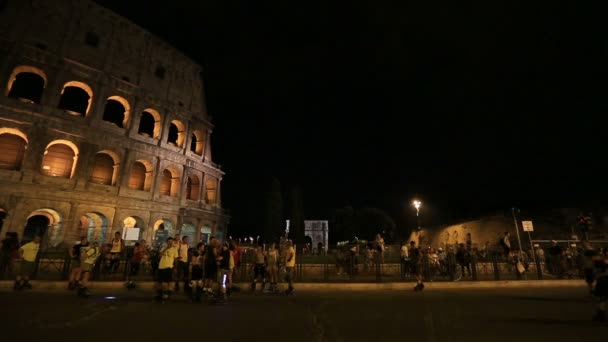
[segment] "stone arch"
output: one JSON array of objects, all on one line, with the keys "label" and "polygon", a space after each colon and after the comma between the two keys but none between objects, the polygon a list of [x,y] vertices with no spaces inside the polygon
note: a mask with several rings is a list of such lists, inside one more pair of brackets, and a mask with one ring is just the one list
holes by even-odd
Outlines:
[{"label": "stone arch", "polygon": [[181,121],[177,120],[172,120],[169,126],[169,132],[167,140],[168,143],[181,148],[183,146],[185,135],[185,125]]},{"label": "stone arch", "polygon": [[109,225],[106,216],[98,212],[90,212],[84,214],[80,219],[80,230],[83,234],[80,235],[86,235],[88,240],[91,242],[97,242],[101,245],[104,244],[107,239],[108,235],[108,231]]},{"label": "stone arch", "polygon": [[[123,238],[128,245],[132,245],[136,242],[141,240],[145,233],[145,223],[143,219],[137,216],[127,216],[123,221]],[[132,236],[129,231],[129,229],[138,229],[137,236]]]},{"label": "stone arch", "polygon": [[168,237],[173,237],[175,230],[173,224],[170,220],[166,219],[158,219],[154,224],[154,230],[153,241],[152,245],[155,247],[159,247],[165,245]]},{"label": "stone arch", "polygon": [[166,196],[177,197],[179,192],[180,182],[180,174],[175,168],[171,167],[167,167],[167,168],[163,170],[161,177],[160,194]]},{"label": "stone arch", "polygon": [[24,155],[27,148],[28,142],[27,136],[19,130],[10,128],[0,128],[0,169],[11,170],[17,171],[21,169]]},{"label": "stone arch", "polygon": [[122,97],[118,96],[110,96],[107,100],[105,105],[102,119],[107,122],[112,123],[121,128],[125,128],[128,124],[130,113],[130,106],[127,100]]},{"label": "stone arch", "polygon": [[47,76],[42,70],[35,67],[22,65],[14,68],[9,78],[7,86],[7,96],[13,98],[17,98],[25,102],[40,103],[42,95],[47,83]]},{"label": "stone arch", "polygon": [[56,177],[72,178],[74,174],[77,162],[79,152],[77,146],[73,143],[67,140],[60,139],[51,142],[46,147],[42,161],[41,169],[41,173],[45,175]]},{"label": "stone arch", "polygon": [[192,134],[190,147],[190,151],[200,156],[204,155],[203,154],[204,148],[204,134],[199,130],[194,130]]},{"label": "stone arch", "polygon": [[187,180],[186,187],[186,198],[189,200],[197,201],[199,200],[200,192],[200,181],[197,175],[190,175]]},{"label": "stone arch", "polygon": [[189,223],[184,223],[182,226],[180,233],[180,239],[184,237],[184,236],[188,236],[189,240],[189,247],[192,247],[196,245],[197,241],[195,241],[196,237],[196,230],[194,225]]},{"label": "stone arch", "polygon": [[[43,245],[56,247],[60,242],[63,225],[62,215],[54,209],[46,208],[38,209],[30,213],[27,217],[23,234],[22,242],[27,242],[33,240],[33,238],[37,233],[43,237]],[[45,227],[43,222],[48,222]]]},{"label": "stone arch", "polygon": [[208,180],[205,183],[206,187],[205,200],[207,204],[216,204],[217,196],[217,179],[213,178]]},{"label": "stone arch", "polygon": [[70,114],[86,117],[89,112],[93,98],[93,91],[90,86],[82,82],[76,81],[70,81],[63,86],[59,103],[58,108],[64,110]]},{"label": "stone arch", "polygon": [[149,108],[143,111],[141,115],[140,120],[138,131],[139,134],[146,135],[155,139],[159,139],[161,130],[161,116],[157,110]]},{"label": "stone arch", "polygon": [[153,166],[150,161],[141,159],[134,162],[131,170],[130,175],[128,186],[131,189],[145,191],[150,191],[152,182],[153,170]]},{"label": "stone arch", "polygon": [[115,185],[119,172],[119,162],[120,158],[115,152],[108,150],[102,150],[95,155],[94,160],[90,181],[98,184],[109,185]]}]

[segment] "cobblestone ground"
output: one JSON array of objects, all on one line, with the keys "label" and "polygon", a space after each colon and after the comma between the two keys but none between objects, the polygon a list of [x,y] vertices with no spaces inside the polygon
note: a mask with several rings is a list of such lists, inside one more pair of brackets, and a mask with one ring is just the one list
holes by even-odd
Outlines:
[{"label": "cobblestone ground", "polygon": [[341,291],[301,290],[291,297],[244,293],[236,294],[226,305],[192,304],[179,295],[166,304],[153,303],[149,291],[106,290],[96,293],[89,299],[78,298],[71,292],[56,290],[48,292],[0,292],[0,328],[11,337],[18,337],[23,341],[46,340],[113,341],[185,341],[219,339],[223,341],[492,341],[575,341],[586,339],[596,340],[608,335],[608,324],[592,323],[591,318],[594,307],[591,298],[587,296],[583,287],[570,288],[515,288],[430,290],[420,293],[409,291]]}]

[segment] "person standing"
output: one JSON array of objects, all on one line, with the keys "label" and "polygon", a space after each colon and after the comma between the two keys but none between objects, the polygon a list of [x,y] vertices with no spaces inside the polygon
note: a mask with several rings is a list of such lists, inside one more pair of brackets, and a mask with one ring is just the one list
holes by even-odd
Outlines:
[{"label": "person standing", "polygon": [[36,259],[39,251],[41,239],[39,235],[34,236],[34,240],[22,246],[19,250],[20,264],[19,271],[17,274],[14,286],[14,290],[21,290],[25,288],[31,289],[32,287],[29,281],[34,272],[36,264]]},{"label": "person standing", "polygon": [[8,278],[10,273],[12,275],[13,271],[14,261],[18,258],[19,252],[19,245],[18,236],[16,232],[6,232],[5,237],[0,244],[0,279]]},{"label": "person standing", "polygon": [[112,242],[112,246],[110,250],[109,257],[110,255],[110,260],[107,271],[111,274],[116,272],[119,265],[120,261],[121,254],[124,249],[124,241],[121,236],[121,232],[115,232],[114,240],[113,238]]},{"label": "person standing", "polygon": [[269,248],[266,254],[266,260],[267,264],[266,266],[266,270],[269,276],[270,284],[269,292],[275,292],[279,289],[277,288],[278,276],[278,272],[279,254],[277,249],[275,243],[272,243]]},{"label": "person standing", "polygon": [[593,294],[593,285],[596,276],[595,271],[595,260],[599,254],[591,245],[588,241],[583,241],[583,269],[584,277],[588,287],[590,294]]},{"label": "person standing", "polygon": [[128,278],[126,286],[129,289],[134,289],[136,286],[135,281],[139,273],[143,258],[143,246],[138,242],[134,244],[133,253],[129,261],[129,269]]},{"label": "person standing", "polygon": [[411,240],[409,251],[410,258],[411,264],[410,268],[411,274],[415,276],[417,282],[414,291],[422,291],[424,288],[422,269],[423,257],[422,252],[419,247],[417,247],[415,242]]},{"label": "person standing", "polygon": [[93,242],[89,247],[89,245],[82,247],[80,252],[81,256],[82,271],[80,287],[78,289],[78,295],[84,297],[90,297],[89,285],[90,273],[93,271],[95,264],[101,253],[97,243]]},{"label": "person standing", "polygon": [[463,279],[466,275],[465,270],[469,271],[468,272],[468,276],[472,276],[470,264],[470,253],[468,249],[466,248],[464,243],[460,243],[458,249],[456,253],[456,260],[460,266],[461,268],[461,272]]},{"label": "person standing", "polygon": [[192,255],[190,261],[190,271],[191,279],[190,284],[193,289],[193,294],[191,294],[192,301],[200,302],[202,297],[203,289],[203,262],[205,251],[205,245],[202,241],[197,244],[196,251]]},{"label": "person standing", "polygon": [[404,241],[403,240],[400,250],[401,272],[401,278],[404,279],[408,276],[409,272],[409,250],[406,242]]},{"label": "person standing", "polygon": [[178,254],[177,271],[177,278],[175,282],[175,293],[179,292],[180,288],[179,282],[182,281],[184,291],[187,292],[189,291],[189,265],[189,236],[183,236],[181,241],[177,245]]},{"label": "person standing", "polygon": [[511,249],[510,234],[509,232],[505,232],[503,237],[501,240],[501,245],[503,248],[503,253],[506,259],[509,257]]},{"label": "person standing", "polygon": [[217,281],[218,271],[217,256],[218,258],[218,241],[215,237],[211,237],[209,245],[205,248],[206,250],[204,261],[204,274],[205,278],[204,285],[204,291],[209,295],[213,295],[214,282]]},{"label": "person standing", "polygon": [[292,295],[294,291],[293,282],[294,272],[296,260],[296,252],[294,248],[291,240],[286,242],[285,259],[285,271],[286,269],[285,279],[288,283],[288,287],[286,291],[285,290],[286,295]]},{"label": "person standing", "polygon": [[252,292],[255,292],[258,279],[262,281],[262,286],[261,290],[264,291],[266,283],[266,256],[264,253],[262,245],[255,248],[255,262],[253,270],[254,275],[253,280],[251,286]]},{"label": "person standing", "polygon": [[175,262],[178,256],[177,250],[175,247],[175,240],[171,237],[167,239],[167,246],[162,249],[159,254],[160,256],[159,264],[157,274],[157,295],[155,299],[162,302],[170,298],[170,284],[172,281]]}]

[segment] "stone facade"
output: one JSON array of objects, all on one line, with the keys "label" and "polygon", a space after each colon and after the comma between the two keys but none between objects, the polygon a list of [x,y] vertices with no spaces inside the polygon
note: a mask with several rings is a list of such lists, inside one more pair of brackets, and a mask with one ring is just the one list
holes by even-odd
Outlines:
[{"label": "stone facade", "polygon": [[312,244],[312,249],[316,250],[320,242],[323,246],[324,252],[327,252],[328,246],[328,236],[329,228],[328,221],[324,220],[304,220],[305,232],[305,236],[310,237]]},{"label": "stone facade", "polygon": [[188,234],[196,241],[210,235],[224,236],[229,219],[222,207],[220,194],[223,171],[212,161],[211,144],[212,123],[206,110],[200,66],[164,42],[122,17],[90,1],[76,0],[32,1],[7,1],[0,8],[0,210],[6,215],[1,232],[15,231],[26,240],[38,233],[43,234],[45,247],[70,244],[83,234],[99,241],[109,241],[115,232],[128,228],[140,228],[140,238],[152,241],[157,236]]}]

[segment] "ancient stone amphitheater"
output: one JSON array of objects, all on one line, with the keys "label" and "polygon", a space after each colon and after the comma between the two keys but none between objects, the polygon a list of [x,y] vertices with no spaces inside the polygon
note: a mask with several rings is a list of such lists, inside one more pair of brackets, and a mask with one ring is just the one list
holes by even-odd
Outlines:
[{"label": "ancient stone amphitheater", "polygon": [[25,242],[37,234],[42,234],[44,248],[71,244],[83,235],[100,242],[109,242],[115,231],[128,235],[130,240],[160,241],[170,234],[190,235],[193,243],[213,235],[223,238],[229,218],[221,207],[220,186],[224,172],[212,161],[211,144],[212,123],[206,109],[200,66],[158,38],[120,16],[90,1],[76,0],[54,0],[0,1],[0,201],[1,232],[15,231]]}]

